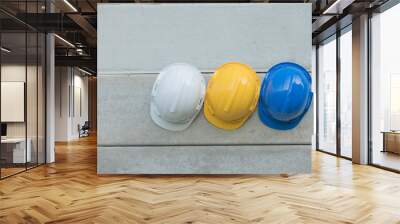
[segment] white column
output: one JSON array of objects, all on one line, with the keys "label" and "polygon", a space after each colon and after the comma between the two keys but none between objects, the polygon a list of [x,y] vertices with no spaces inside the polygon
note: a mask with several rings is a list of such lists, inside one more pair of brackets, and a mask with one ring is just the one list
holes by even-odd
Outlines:
[{"label": "white column", "polygon": [[[46,59],[47,63],[46,72],[46,163],[50,163],[55,162],[55,146],[54,142],[55,126],[55,46],[54,35],[50,32],[46,37]],[[54,11],[54,7],[51,1],[47,1],[46,7],[48,7],[48,12]]]},{"label": "white column", "polygon": [[352,106],[352,145],[353,149],[352,154],[352,159],[354,163],[363,164],[367,164],[368,160],[368,15],[363,15],[353,20],[352,29],[353,32],[352,37],[352,48],[353,54],[352,58],[353,66],[352,93],[353,95]]}]

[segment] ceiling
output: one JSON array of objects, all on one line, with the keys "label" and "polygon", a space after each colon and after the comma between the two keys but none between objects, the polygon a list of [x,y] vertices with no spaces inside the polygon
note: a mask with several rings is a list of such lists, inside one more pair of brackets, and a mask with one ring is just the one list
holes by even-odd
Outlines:
[{"label": "ceiling", "polygon": [[[56,38],[56,65],[65,65],[86,67],[92,71],[96,70],[97,17],[97,3],[191,3],[195,2],[200,3],[215,3],[219,2],[232,3],[312,3],[313,15],[313,41],[319,41],[319,38],[323,38],[329,34],[329,28],[333,26],[339,20],[349,15],[354,15],[367,9],[372,8],[384,3],[386,0],[199,0],[195,1],[183,0],[47,0],[47,6],[51,5],[52,13],[48,13],[51,7],[46,7],[46,0],[1,0],[0,5],[0,18],[1,30],[5,33],[4,38],[8,38],[7,42],[14,41],[15,43],[9,46],[16,49],[20,46],[24,46],[24,42],[18,33],[28,28],[33,31],[46,32],[54,32],[58,35]],[[29,44],[28,51],[31,51]]]}]

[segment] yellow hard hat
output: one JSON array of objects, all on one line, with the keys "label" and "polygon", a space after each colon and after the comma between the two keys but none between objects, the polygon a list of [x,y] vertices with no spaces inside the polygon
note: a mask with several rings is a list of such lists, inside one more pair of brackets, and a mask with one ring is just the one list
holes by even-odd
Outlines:
[{"label": "yellow hard hat", "polygon": [[255,71],[248,65],[236,62],[230,62],[223,65],[217,69],[209,81],[207,86],[205,103],[204,114],[207,120],[216,127],[228,130],[238,129],[250,116],[255,110],[259,96],[260,80]]}]

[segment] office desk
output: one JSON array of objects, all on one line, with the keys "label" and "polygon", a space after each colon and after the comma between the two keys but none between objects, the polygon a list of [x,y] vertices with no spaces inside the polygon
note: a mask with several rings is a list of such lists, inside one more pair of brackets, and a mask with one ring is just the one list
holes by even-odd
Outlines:
[{"label": "office desk", "polygon": [[[32,158],[31,151],[31,140],[29,137],[27,140],[27,144],[28,142],[25,153],[25,138],[7,138],[5,139],[1,139],[2,151],[2,156],[4,159],[3,154],[7,155],[8,154],[10,156],[7,156],[10,163],[20,163],[31,162],[31,156]],[[12,157],[12,161],[10,161],[11,159]],[[26,161],[24,160],[27,159]]]},{"label": "office desk", "polygon": [[398,154],[400,154],[400,132],[384,131],[380,133],[384,134],[383,135],[383,148],[382,152],[390,152]]}]

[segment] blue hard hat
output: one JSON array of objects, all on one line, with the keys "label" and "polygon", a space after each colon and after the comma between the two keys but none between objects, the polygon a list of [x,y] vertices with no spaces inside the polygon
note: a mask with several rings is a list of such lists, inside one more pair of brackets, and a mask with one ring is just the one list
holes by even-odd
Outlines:
[{"label": "blue hard hat", "polygon": [[311,91],[311,78],[309,73],[301,66],[297,64],[289,62],[283,62],[275,65],[267,71],[261,86],[261,91],[259,99],[258,109],[259,117],[264,124],[269,127],[280,130],[286,130],[291,129],[297,126],[311,105],[313,94]]}]

